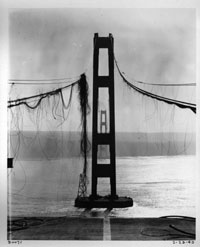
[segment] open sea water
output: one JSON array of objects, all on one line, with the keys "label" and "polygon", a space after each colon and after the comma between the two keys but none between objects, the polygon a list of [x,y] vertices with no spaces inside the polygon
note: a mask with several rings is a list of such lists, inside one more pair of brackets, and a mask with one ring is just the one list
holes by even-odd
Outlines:
[{"label": "open sea water", "polygon": [[[120,196],[128,196],[132,198],[134,203],[133,207],[120,209],[113,209],[109,216],[118,217],[156,217],[168,215],[182,215],[195,217],[195,164],[196,160],[195,156],[153,156],[151,157],[123,157],[117,158],[116,170],[117,188],[117,194]],[[83,160],[79,158],[68,159],[35,161],[15,161],[13,170],[8,171],[8,216],[80,216],[84,211],[84,209],[74,208],[74,201],[77,196],[79,176],[83,168]],[[98,194],[105,195],[110,193],[110,187],[108,178],[98,179]],[[89,160],[88,175],[88,195],[90,195],[91,187],[91,160]],[[101,211],[101,209],[96,209],[96,212]]]}]

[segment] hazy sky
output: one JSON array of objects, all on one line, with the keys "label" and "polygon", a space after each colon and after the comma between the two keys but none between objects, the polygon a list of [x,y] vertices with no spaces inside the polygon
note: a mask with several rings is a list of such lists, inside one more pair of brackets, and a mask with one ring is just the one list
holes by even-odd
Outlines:
[{"label": "hazy sky", "polygon": [[[34,9],[10,10],[9,21],[10,63],[9,77],[13,79],[40,79],[69,77],[79,75],[86,71],[90,87],[90,102],[92,97],[92,72],[93,38],[95,32],[102,36],[107,36],[111,32],[114,37],[114,49],[117,61],[121,69],[130,80],[136,79],[152,83],[181,83],[196,82],[196,73],[195,62],[196,58],[195,39],[195,9],[189,9]],[[135,93],[123,86],[122,82],[115,69],[116,130],[120,131],[124,130],[129,131],[195,131],[195,114],[188,110],[179,110],[175,107],[159,103]],[[145,89],[164,96],[195,103],[195,88],[163,88],[145,86]],[[48,86],[40,88],[28,86],[15,86],[12,90],[12,97],[22,97],[42,91],[48,91],[52,88]],[[77,104],[72,107],[71,127],[75,130],[79,123]],[[91,117],[88,124],[91,125]]]}]

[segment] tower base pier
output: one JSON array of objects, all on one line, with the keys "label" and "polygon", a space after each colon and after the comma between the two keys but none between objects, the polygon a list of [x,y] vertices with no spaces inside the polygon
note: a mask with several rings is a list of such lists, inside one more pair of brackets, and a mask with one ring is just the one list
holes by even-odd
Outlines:
[{"label": "tower base pier", "polygon": [[116,196],[115,198],[111,198],[111,196],[98,196],[94,198],[91,196],[87,197],[77,197],[75,201],[75,207],[84,208],[120,208],[131,207],[133,206],[133,202],[132,198],[128,197],[120,197]]}]

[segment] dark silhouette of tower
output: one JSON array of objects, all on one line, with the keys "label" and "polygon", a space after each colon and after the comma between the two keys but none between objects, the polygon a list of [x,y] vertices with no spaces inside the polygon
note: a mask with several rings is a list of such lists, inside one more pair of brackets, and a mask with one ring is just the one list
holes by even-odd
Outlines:
[{"label": "dark silhouette of tower", "polygon": [[107,133],[107,111],[105,110],[101,110],[100,113],[100,133]]},{"label": "dark silhouette of tower", "polygon": [[[97,184],[98,178],[102,177],[106,177],[110,178],[111,192],[111,197],[116,197],[116,171],[115,166],[116,168],[115,147],[115,124],[114,93],[114,58],[113,49],[114,43],[113,38],[111,34],[109,34],[109,37],[98,37],[98,34],[95,34],[94,39],[94,52],[93,75],[93,121],[92,144],[92,197],[96,198],[97,194]],[[108,89],[109,97],[109,109],[110,129],[109,133],[98,133],[98,106],[99,90],[101,87]],[[99,70],[99,50],[103,48],[108,50],[108,75],[104,76],[99,76],[98,72]],[[98,164],[97,153],[98,149],[98,145],[108,145],[110,150],[110,164]]]},{"label": "dark silhouette of tower", "polygon": [[[90,208],[94,207],[103,208],[115,208],[129,207],[133,205],[133,200],[128,197],[118,197],[116,193],[116,164],[115,141],[115,113],[114,90],[114,40],[111,34],[107,37],[99,37],[97,33],[95,33],[94,38],[94,45],[93,68],[93,100],[92,145],[92,180],[91,195],[88,197],[78,197],[75,201],[75,206],[80,207]],[[101,111],[100,118],[100,133],[98,133],[98,114],[99,92],[101,88],[107,90],[109,98],[108,102],[109,112],[109,132],[107,126],[107,115],[105,111]],[[108,75],[99,76],[99,49],[107,49],[108,53]],[[111,193],[107,196],[99,196],[97,192],[97,188],[98,178],[110,178],[110,187]],[[108,146],[109,150],[109,162],[105,164],[98,163],[98,148],[103,145]],[[102,120],[103,116],[105,116],[105,121]],[[103,130],[103,125],[105,128],[105,133]]]}]

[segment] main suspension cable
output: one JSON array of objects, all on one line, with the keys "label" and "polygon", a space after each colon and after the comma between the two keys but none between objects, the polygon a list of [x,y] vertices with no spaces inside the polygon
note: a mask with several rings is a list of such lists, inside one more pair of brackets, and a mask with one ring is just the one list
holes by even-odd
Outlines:
[{"label": "main suspension cable", "polygon": [[176,100],[172,99],[157,95],[141,89],[138,87],[134,85],[126,79],[120,70],[117,62],[115,58],[114,58],[117,69],[119,73],[119,74],[122,78],[125,83],[136,91],[146,96],[156,99],[156,100],[164,102],[169,104],[173,104],[181,108],[188,108],[194,112],[195,114],[196,112],[196,104],[194,104],[186,102]]}]

